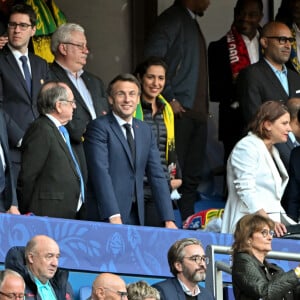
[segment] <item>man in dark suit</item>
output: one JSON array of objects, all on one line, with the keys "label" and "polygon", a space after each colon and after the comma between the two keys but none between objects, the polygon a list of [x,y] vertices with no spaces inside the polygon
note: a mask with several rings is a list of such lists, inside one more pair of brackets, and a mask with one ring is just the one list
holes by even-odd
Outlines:
[{"label": "man in dark suit", "polygon": [[10,149],[13,166],[14,178],[16,183],[20,167],[20,162],[21,156],[19,148],[24,134],[30,123],[38,117],[38,113],[36,105],[37,96],[40,89],[47,77],[48,70],[48,66],[46,61],[28,51],[28,44],[31,37],[35,34],[36,28],[36,16],[31,6],[20,4],[13,7],[10,14],[8,26],[8,44],[4,47],[0,53],[0,101],[11,120],[8,126]]},{"label": "man in dark suit", "polygon": [[9,149],[6,124],[8,116],[4,113],[2,109],[0,109],[0,169],[0,212],[5,212],[15,214],[20,214],[18,209],[18,205],[15,186],[13,178]]},{"label": "man in dark suit", "polygon": [[33,122],[26,132],[22,144],[22,159],[21,168],[18,185],[19,194],[19,208],[22,213],[32,212],[36,215],[54,217],[75,219],[84,219],[84,206],[82,203],[84,199],[84,186],[79,165],[72,149],[68,147],[70,143],[66,134],[64,125],[68,123],[72,118],[73,111],[76,107],[76,103],[72,92],[65,83],[49,82],[44,85],[38,97],[38,109],[41,116]]},{"label": "man in dark suit", "polygon": [[175,132],[176,150],[180,166],[182,170],[182,178],[183,182],[180,191],[182,196],[178,203],[181,214],[182,220],[186,220],[190,215],[194,214],[194,204],[198,197],[197,190],[203,176],[206,159],[208,104],[208,87],[207,54],[205,40],[197,21],[197,16],[202,16],[209,5],[210,0],[175,0],[173,5],[166,10],[158,17],[157,22],[146,43],[145,52],[145,57],[156,56],[163,58],[168,65],[167,80],[163,94],[172,107],[175,117]]},{"label": "man in dark suit", "polygon": [[145,171],[149,180],[160,217],[166,227],[175,228],[173,208],[170,199],[170,193],[167,181],[162,168],[155,138],[149,125],[132,117],[139,101],[141,90],[138,80],[132,74],[121,74],[112,80],[108,88],[109,102],[112,106],[112,112],[106,116],[100,117],[90,123],[87,128],[84,145],[89,175],[88,184],[87,211],[89,219],[119,224],[144,225],[144,216],[145,212],[144,205],[143,180]]},{"label": "man in dark suit", "polygon": [[168,252],[168,261],[171,272],[175,277],[157,283],[153,286],[160,292],[161,300],[175,300],[198,299],[213,300],[214,298],[210,291],[198,285],[198,283],[205,280],[206,276],[206,263],[207,259],[204,250],[200,241],[194,238],[185,238],[175,242],[170,248]]},{"label": "man in dark suit", "polygon": [[85,34],[84,28],[77,24],[71,23],[67,23],[60,26],[53,34],[51,40],[51,49],[55,57],[55,61],[50,67],[50,77],[55,80],[66,83],[71,89],[76,100],[76,109],[74,112],[73,118],[66,126],[70,135],[72,145],[78,156],[82,169],[84,178],[87,179],[86,162],[83,147],[83,135],[89,122],[99,116],[106,114],[109,110],[105,89],[102,80],[89,72],[83,70],[89,51],[87,45],[87,40]]},{"label": "man in dark suit", "polygon": [[242,123],[240,107],[238,102],[234,98],[236,78],[240,71],[249,65],[257,62],[260,56],[259,35],[260,22],[263,16],[263,5],[262,0],[237,0],[234,10],[234,21],[228,33],[219,40],[210,43],[208,49],[209,84],[210,90],[210,101],[219,103],[219,140],[223,141],[224,149],[224,161],[225,165],[230,154],[234,146],[242,135]]},{"label": "man in dark suit", "polygon": [[284,103],[290,98],[299,97],[300,93],[300,78],[298,73],[286,68],[285,63],[289,59],[291,51],[291,44],[294,40],[291,31],[285,24],[277,22],[270,22],[263,27],[260,40],[261,47],[263,48],[264,56],[260,61],[242,70],[237,78],[236,91],[236,99],[240,103],[244,127],[251,121],[259,106],[265,101],[272,100],[282,101]]}]

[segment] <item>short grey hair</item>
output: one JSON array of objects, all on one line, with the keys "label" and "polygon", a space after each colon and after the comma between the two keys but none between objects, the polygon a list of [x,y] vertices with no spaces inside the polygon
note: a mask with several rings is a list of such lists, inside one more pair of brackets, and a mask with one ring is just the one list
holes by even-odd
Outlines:
[{"label": "short grey hair", "polygon": [[53,34],[51,38],[51,50],[54,55],[58,52],[57,51],[59,44],[71,42],[73,32],[78,31],[83,33],[85,32],[84,28],[80,25],[75,23],[67,23],[60,25],[57,29]]},{"label": "short grey hair", "polygon": [[160,300],[160,294],[157,289],[149,285],[147,282],[143,281],[140,281],[132,283],[128,285],[127,284],[128,300],[144,300],[148,298],[153,298],[156,300]]},{"label": "short grey hair", "polygon": [[66,87],[64,83],[52,81],[49,81],[44,85],[40,91],[37,101],[37,106],[38,112],[42,115],[48,114],[54,111],[55,111],[55,105],[57,101],[66,100],[68,99],[68,95]]}]

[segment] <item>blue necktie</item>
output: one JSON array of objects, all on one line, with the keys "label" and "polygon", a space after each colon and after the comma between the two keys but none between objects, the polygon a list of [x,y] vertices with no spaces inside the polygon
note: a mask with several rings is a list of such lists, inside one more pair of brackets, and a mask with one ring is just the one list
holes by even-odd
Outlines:
[{"label": "blue necktie", "polygon": [[67,129],[63,126],[59,126],[59,129],[61,133],[62,133],[64,137],[69,150],[73,160],[76,167],[77,172],[80,178],[81,196],[83,203],[84,201],[85,192],[84,189],[84,183],[82,175],[80,169],[79,165],[74,155],[71,145],[69,135]]},{"label": "blue necktie", "polygon": [[27,87],[29,93],[31,94],[31,77],[29,69],[27,62],[27,57],[25,56],[21,56],[20,59],[22,62],[22,66],[25,77],[25,79]]}]

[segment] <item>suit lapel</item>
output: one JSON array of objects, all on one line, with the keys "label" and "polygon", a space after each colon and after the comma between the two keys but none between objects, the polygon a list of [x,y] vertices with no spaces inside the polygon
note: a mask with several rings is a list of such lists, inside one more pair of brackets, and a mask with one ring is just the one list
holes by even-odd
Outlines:
[{"label": "suit lapel", "polygon": [[[109,115],[110,119],[110,125],[112,130],[119,140],[124,149],[127,156],[133,169],[134,169],[134,165],[131,153],[129,146],[120,126],[115,118],[112,113]],[[136,155],[137,157],[137,154]]]},{"label": "suit lapel", "polygon": [[11,68],[11,69],[15,74],[18,79],[18,83],[19,81],[28,96],[28,99],[31,103],[31,95],[29,95],[24,77],[16,60],[14,56],[10,50],[8,49],[6,53],[7,54],[6,57],[7,62]]},{"label": "suit lapel", "polygon": [[265,60],[264,59],[262,60],[264,63],[264,71],[265,75],[268,79],[268,80],[272,85],[275,90],[277,90],[278,94],[278,99],[287,99],[288,97],[288,95],[282,85],[278,78],[274,72]]},{"label": "suit lapel", "polygon": [[[56,126],[49,118],[45,116],[44,118],[45,118],[49,125],[52,129],[56,139],[58,142],[58,143],[67,157],[74,172],[77,177],[78,175],[77,171],[72,157],[70,153],[69,149],[62,135]],[[75,156],[75,151],[73,151],[73,152]]]},{"label": "suit lapel", "polygon": [[[69,78],[65,70],[55,62],[54,62],[51,67],[51,69],[53,73],[57,79],[63,82],[66,82],[70,87],[72,91],[77,102],[80,102],[81,106],[86,110],[89,115],[90,115],[90,112],[84,100],[78,90]],[[85,80],[84,79],[85,84],[86,84],[89,91],[91,91],[90,87],[87,85]],[[81,74],[84,75],[84,74],[85,73]]]}]

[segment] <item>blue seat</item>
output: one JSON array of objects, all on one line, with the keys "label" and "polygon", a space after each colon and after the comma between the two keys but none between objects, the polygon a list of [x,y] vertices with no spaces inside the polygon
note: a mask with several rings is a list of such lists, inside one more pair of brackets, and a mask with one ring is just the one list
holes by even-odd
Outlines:
[{"label": "blue seat", "polygon": [[223,299],[226,300],[235,300],[234,293],[233,294],[233,289],[232,285],[226,285],[228,286],[224,286],[223,289]]},{"label": "blue seat", "polygon": [[92,288],[89,286],[84,286],[80,288],[79,293],[79,299],[82,300],[86,300],[91,296]]}]

